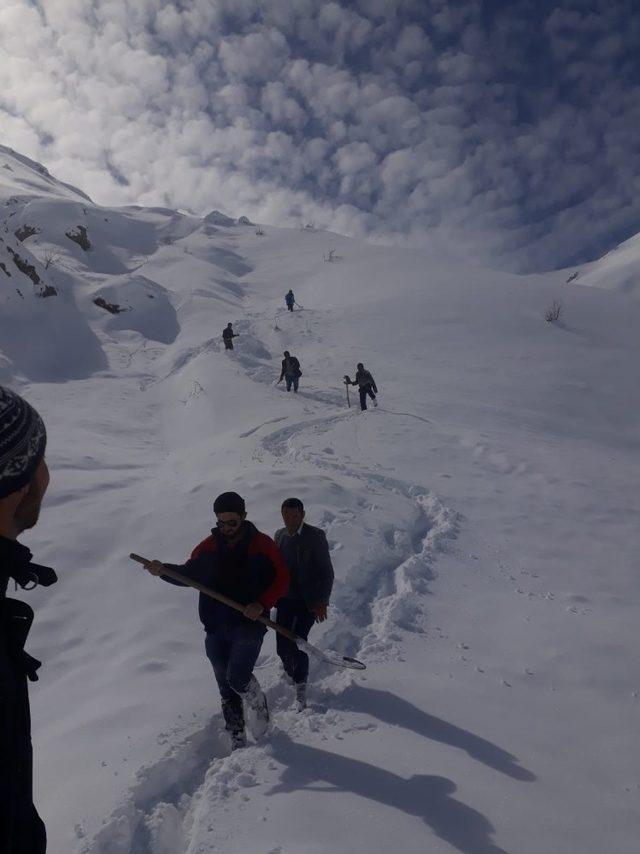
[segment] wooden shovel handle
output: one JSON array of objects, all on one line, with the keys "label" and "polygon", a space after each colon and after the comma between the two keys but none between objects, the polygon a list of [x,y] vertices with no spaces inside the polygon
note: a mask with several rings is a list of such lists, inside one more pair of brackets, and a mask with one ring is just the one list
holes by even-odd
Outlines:
[{"label": "wooden shovel handle", "polygon": [[[245,606],[229,598],[194,580],[190,579],[182,574],[166,566],[161,574],[193,588],[206,595],[244,614]],[[297,639],[296,635],[268,618],[260,616],[256,621],[261,623],[279,633],[295,643]],[[146,567],[151,561],[135,553],[131,553],[130,558]]]}]

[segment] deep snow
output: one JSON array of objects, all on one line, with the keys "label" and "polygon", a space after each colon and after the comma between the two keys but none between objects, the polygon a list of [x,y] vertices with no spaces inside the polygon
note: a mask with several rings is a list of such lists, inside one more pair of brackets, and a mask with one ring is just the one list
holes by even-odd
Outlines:
[{"label": "deep snow", "polygon": [[[217,214],[203,220],[162,209],[102,209],[9,150],[0,147],[0,258],[12,275],[0,274],[0,379],[28,396],[47,420],[52,481],[39,526],[23,538],[38,559],[59,569],[58,586],[24,595],[38,611],[29,651],[45,660],[40,683],[32,687],[38,803],[48,824],[52,852],[167,854],[221,851],[267,854],[464,852],[468,854],[629,854],[637,849],[639,784],[637,736],[640,684],[637,645],[640,592],[637,572],[640,310],[633,287],[610,285],[620,256],[614,252],[567,284],[569,271],[523,278],[452,263],[419,252],[371,246],[324,232],[235,225]],[[364,675],[313,665],[310,710],[296,715],[269,635],[257,670],[274,710],[271,737],[230,756],[192,592],[157,582],[128,560],[129,551],[180,562],[212,526],[212,499],[228,487],[244,494],[252,521],[270,534],[279,526],[279,503],[291,493],[305,499],[309,521],[327,530],[337,575],[330,620],[312,632],[311,641],[367,661]],[[381,390],[379,408],[363,414],[347,406],[342,377],[362,361],[371,369]],[[304,374],[297,397],[274,385],[285,347],[300,357]],[[26,258],[59,295],[47,298],[14,266],[8,246]],[[230,319],[239,335],[234,353],[224,353],[220,333]],[[85,253],[64,232],[85,225],[93,247]],[[556,298],[565,305],[562,324],[544,323],[544,310]],[[290,286],[304,310],[287,313],[282,299]],[[41,230],[20,244],[13,232],[25,222]],[[99,296],[128,310],[114,316],[92,302]],[[626,277],[634,244],[623,246]]]}]

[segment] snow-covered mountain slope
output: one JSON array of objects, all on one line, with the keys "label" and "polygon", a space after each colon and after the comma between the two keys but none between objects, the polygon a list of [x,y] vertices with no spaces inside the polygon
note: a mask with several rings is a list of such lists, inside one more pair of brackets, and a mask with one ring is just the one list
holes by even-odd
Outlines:
[{"label": "snow-covered mountain slope", "polygon": [[586,286],[592,286],[624,293],[640,298],[640,235],[635,235],[615,248],[599,259],[580,268],[567,271],[569,281]]},{"label": "snow-covered mountain slope", "polygon": [[[38,559],[59,569],[58,586],[27,595],[38,612],[29,650],[46,662],[33,690],[37,799],[49,826],[51,850],[89,854],[232,852],[255,854],[458,851],[467,854],[595,854],[634,851],[639,828],[637,627],[640,597],[637,573],[640,305],[628,295],[565,283],[566,273],[522,278],[444,262],[418,252],[370,246],[318,230],[257,229],[212,215],[208,221],[159,209],[104,210],[56,185],[5,207],[3,234],[44,269],[47,251],[58,257],[45,271],[58,294],[45,298],[0,276],[0,376],[38,406],[47,421],[52,482],[40,523],[25,539]],[[310,635],[315,644],[362,657],[369,669],[359,675],[313,664],[310,710],[295,714],[270,635],[257,668],[273,709],[272,733],[262,742],[229,756],[193,594],[150,578],[127,558],[130,551],[178,562],[210,531],[214,496],[231,487],[245,496],[251,520],[268,533],[280,525],[279,503],[291,494],[304,498],[310,522],[327,530],[337,580],[330,619]],[[364,414],[347,406],[342,378],[364,361],[380,386],[380,407]],[[298,355],[304,372],[297,397],[275,385],[284,348]],[[1,151],[0,184],[20,169],[39,170]],[[220,335],[229,319],[239,334],[234,353],[224,353]],[[564,304],[563,324],[544,323],[544,310],[557,298]],[[92,246],[86,251],[65,235],[82,225]],[[282,297],[291,286],[302,309],[287,313]],[[40,229],[19,242],[13,221]]]}]

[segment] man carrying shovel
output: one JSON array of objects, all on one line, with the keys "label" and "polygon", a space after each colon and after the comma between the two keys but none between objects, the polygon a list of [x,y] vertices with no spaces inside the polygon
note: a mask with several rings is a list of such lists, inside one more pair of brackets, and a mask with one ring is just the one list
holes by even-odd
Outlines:
[{"label": "man carrying shovel", "polygon": [[199,615],[206,632],[205,649],[214,671],[222,702],[222,713],[234,748],[246,746],[245,723],[243,703],[252,711],[255,719],[254,734],[257,738],[266,729],[269,718],[266,698],[253,672],[267,627],[257,619],[269,611],[289,588],[289,574],[281,554],[273,541],[247,520],[244,500],[236,492],[227,492],[217,496],[213,508],[218,523],[210,535],[194,549],[189,560],[183,565],[164,564],[157,560],[147,561],[143,565],[152,574],[170,583],[185,586],[183,582],[164,574],[166,569],[179,573],[186,579],[203,585],[244,607],[239,611],[201,592],[199,599]]}]

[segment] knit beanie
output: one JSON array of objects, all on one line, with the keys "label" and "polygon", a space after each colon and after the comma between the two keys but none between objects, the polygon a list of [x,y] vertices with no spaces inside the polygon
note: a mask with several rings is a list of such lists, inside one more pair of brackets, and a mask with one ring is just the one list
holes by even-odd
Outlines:
[{"label": "knit beanie", "polygon": [[221,494],[216,498],[213,506],[214,514],[227,513],[236,513],[240,515],[245,514],[245,503],[242,497],[238,494],[234,492],[226,492]]},{"label": "knit beanie", "polygon": [[20,489],[29,483],[45,452],[46,442],[46,431],[43,421],[35,409],[20,396],[4,386],[0,386],[0,499],[4,498]]}]

